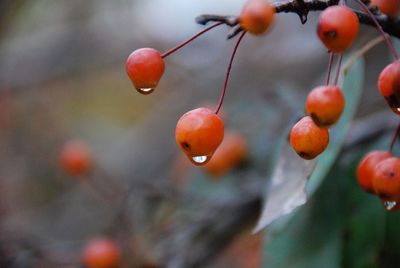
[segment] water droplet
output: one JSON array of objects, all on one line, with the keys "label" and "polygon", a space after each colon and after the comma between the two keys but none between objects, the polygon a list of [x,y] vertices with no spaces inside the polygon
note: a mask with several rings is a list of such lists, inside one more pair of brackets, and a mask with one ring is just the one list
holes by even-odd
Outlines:
[{"label": "water droplet", "polygon": [[400,112],[400,108],[396,108],[397,111]]},{"label": "water droplet", "polygon": [[207,156],[196,156],[192,157],[192,160],[196,163],[201,164],[206,162],[208,158]]},{"label": "water droplet", "polygon": [[153,92],[155,88],[138,88],[137,91],[142,94],[149,94]]},{"label": "water droplet", "polygon": [[385,209],[389,211],[393,209],[397,204],[397,202],[395,201],[385,201],[384,200],[383,205],[385,208]]}]

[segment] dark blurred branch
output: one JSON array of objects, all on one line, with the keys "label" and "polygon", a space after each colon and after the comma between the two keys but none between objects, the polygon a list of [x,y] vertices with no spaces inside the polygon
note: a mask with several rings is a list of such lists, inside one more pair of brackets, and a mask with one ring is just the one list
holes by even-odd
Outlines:
[{"label": "dark blurred branch", "polygon": [[[274,3],[277,13],[296,13],[299,17],[303,25],[307,22],[308,13],[311,11],[320,11],[325,9],[330,6],[337,5],[340,0],[326,0],[328,1],[316,0],[307,1],[301,0],[294,0],[287,2],[278,2]],[[391,18],[379,13],[375,7],[371,7],[371,11],[374,13],[377,20],[385,32],[400,39],[400,20]],[[209,15],[202,15],[196,18],[196,22],[204,25],[205,24],[212,21],[217,21],[222,22],[229,26],[235,26],[239,23],[238,17],[231,16]],[[371,18],[366,14],[356,10],[356,13],[361,23],[366,25],[375,27],[375,26]],[[240,32],[241,29],[235,28],[234,32],[229,34],[228,38],[231,38]],[[369,1],[362,1],[368,5]]]}]

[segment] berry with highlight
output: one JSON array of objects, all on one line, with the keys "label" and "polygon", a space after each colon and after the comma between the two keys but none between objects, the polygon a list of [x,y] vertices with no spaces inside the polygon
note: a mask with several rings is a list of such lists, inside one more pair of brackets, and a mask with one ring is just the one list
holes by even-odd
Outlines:
[{"label": "berry with highlight", "polygon": [[269,28],[273,22],[275,18],[275,13],[276,13],[275,9],[268,1],[262,0],[248,0],[245,4],[241,12],[239,19],[240,25],[244,30],[249,32],[255,35],[259,35],[265,33]]}]

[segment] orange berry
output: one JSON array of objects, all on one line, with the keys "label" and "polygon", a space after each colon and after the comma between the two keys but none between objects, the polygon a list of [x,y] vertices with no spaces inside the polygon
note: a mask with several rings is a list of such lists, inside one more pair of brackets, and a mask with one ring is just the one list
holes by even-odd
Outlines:
[{"label": "orange berry", "polygon": [[247,143],[245,139],[240,135],[232,132],[228,132],[225,136],[223,141],[216,151],[211,159],[204,167],[205,171],[209,173],[214,176],[219,176],[225,174],[239,164],[246,160],[248,152]]},{"label": "orange berry", "polygon": [[378,8],[382,13],[388,15],[386,16],[396,17],[400,10],[400,1],[398,0],[371,0],[371,4],[377,6]]},{"label": "orange berry", "polygon": [[382,96],[384,97],[394,113],[400,114],[400,61],[396,61],[386,66],[380,74],[378,80],[378,87]]},{"label": "orange berry", "polygon": [[394,157],[390,157],[384,160],[383,160],[376,165],[375,171],[372,180],[373,187],[376,194],[380,197],[386,199],[392,199],[400,197],[400,159]]},{"label": "orange berry", "polygon": [[310,115],[316,124],[321,127],[328,127],[336,123],[342,113],[344,109],[345,103],[345,99],[342,92],[339,87],[335,86],[321,86],[312,90],[309,94],[307,98],[305,106],[307,115]]},{"label": "orange berry", "polygon": [[176,142],[193,164],[198,165],[202,165],[206,164],[222,141],[224,136],[224,125],[219,116],[212,111],[206,108],[198,108],[184,114],[179,120],[176,127]]},{"label": "orange berry", "polygon": [[149,94],[153,92],[162,76],[163,75],[165,66],[164,61],[158,51],[152,48],[142,48],[132,52],[129,56],[126,63],[126,71],[132,82],[137,91],[142,94]]},{"label": "orange berry", "polygon": [[263,0],[248,0],[244,5],[239,18],[240,25],[244,30],[249,32],[255,35],[259,35],[267,31],[270,26],[273,22],[275,18],[276,9],[267,1]]},{"label": "orange berry", "polygon": [[345,50],[350,47],[354,40],[357,35],[359,28],[359,22],[356,14],[349,8],[345,6],[331,6],[326,9],[320,14],[317,29],[317,33],[320,39],[325,46],[331,51],[337,53],[341,53]]},{"label": "orange berry", "polygon": [[382,161],[390,157],[393,157],[391,153],[387,151],[382,151],[376,150],[370,152],[366,155],[364,157],[360,162],[358,165],[356,173],[358,183],[362,187],[364,191],[371,193],[374,193],[374,191],[372,183],[372,179],[374,176],[377,164],[378,164]]},{"label": "orange berry", "polygon": [[120,250],[116,244],[112,241],[104,238],[97,238],[90,241],[85,247],[83,253],[83,262],[87,268],[115,268],[119,267],[121,258],[120,254]]},{"label": "orange berry", "polygon": [[92,157],[89,148],[85,143],[78,141],[71,141],[65,144],[61,152],[59,160],[60,164],[64,171],[71,175],[86,175],[90,170],[92,166]]},{"label": "orange berry", "polygon": [[290,134],[290,143],[293,148],[299,156],[307,160],[311,160],[317,156],[325,150],[329,142],[329,133],[328,129],[318,127],[314,122],[309,116],[305,116],[292,127]]}]

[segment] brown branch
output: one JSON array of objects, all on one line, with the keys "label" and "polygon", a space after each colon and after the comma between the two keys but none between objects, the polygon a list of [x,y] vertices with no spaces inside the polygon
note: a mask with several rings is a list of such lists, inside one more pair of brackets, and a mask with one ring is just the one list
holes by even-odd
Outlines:
[{"label": "brown branch", "polygon": [[[292,0],[292,1],[283,3],[279,2],[274,3],[275,8],[277,13],[296,13],[303,24],[307,22],[308,13],[311,11],[320,11],[325,9],[330,6],[337,5],[340,0],[313,0],[309,1],[299,0]],[[382,27],[383,30],[390,35],[395,37],[400,38],[400,20],[398,19],[391,18],[379,13],[379,11],[373,6],[369,9],[374,13],[377,20]],[[202,15],[196,18],[196,22],[204,25],[212,21],[222,22],[230,27],[237,26],[239,21],[238,17],[232,16],[210,15]],[[375,27],[374,23],[368,15],[360,11],[355,10],[360,22],[361,23],[366,25]],[[241,32],[241,28],[235,28],[234,32],[229,34],[228,39],[231,38]],[[362,1],[368,5],[369,1]]]}]

